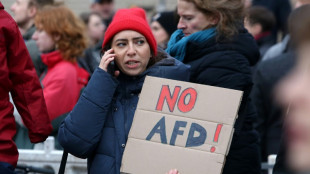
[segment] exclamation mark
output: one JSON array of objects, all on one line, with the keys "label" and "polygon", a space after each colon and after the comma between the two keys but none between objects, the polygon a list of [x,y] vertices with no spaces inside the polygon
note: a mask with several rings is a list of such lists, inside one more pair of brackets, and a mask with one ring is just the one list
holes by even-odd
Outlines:
[{"label": "exclamation mark", "polygon": [[[218,124],[216,129],[214,138],[213,142],[217,142],[216,143],[218,142],[219,135],[223,126],[223,124]],[[212,146],[210,151],[213,153],[214,151],[215,153],[216,148],[213,146]]]}]

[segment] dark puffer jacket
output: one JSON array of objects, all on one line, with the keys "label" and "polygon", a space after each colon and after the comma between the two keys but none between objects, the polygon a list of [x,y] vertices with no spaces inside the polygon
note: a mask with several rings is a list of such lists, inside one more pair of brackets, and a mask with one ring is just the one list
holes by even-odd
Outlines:
[{"label": "dark puffer jacket", "polygon": [[253,129],[253,121],[256,117],[255,111],[250,101],[249,96],[252,86],[252,75],[250,66],[254,65],[259,59],[260,54],[254,39],[245,29],[241,29],[238,35],[230,41],[222,42],[217,42],[215,36],[202,44],[189,41],[186,48],[186,54],[183,63],[191,65],[191,82],[196,83],[239,90],[244,92],[242,101],[235,126],[235,132],[230,150],[224,169],[224,174],[240,174],[259,173],[260,168],[260,164],[258,144],[258,135]]},{"label": "dark puffer jacket", "polygon": [[144,80],[146,75],[166,78],[185,81],[188,81],[190,74],[189,67],[172,58],[166,58],[147,69],[144,73],[137,77],[130,77],[122,74],[116,79],[102,69],[97,68],[93,74],[87,86],[75,107],[62,124],[59,130],[59,142],[68,152],[76,156],[84,158],[88,158],[88,173],[95,174],[120,174],[121,161],[136,108],[138,100],[138,96],[141,91]]}]

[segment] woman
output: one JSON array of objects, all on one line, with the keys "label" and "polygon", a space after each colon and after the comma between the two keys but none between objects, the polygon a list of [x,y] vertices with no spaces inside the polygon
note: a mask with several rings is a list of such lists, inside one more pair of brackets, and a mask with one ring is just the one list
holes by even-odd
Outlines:
[{"label": "woman", "polygon": [[168,41],[169,41],[170,37],[172,34],[177,28],[177,16],[175,12],[171,11],[169,11],[165,12],[157,13],[154,17],[153,15],[151,23],[151,28],[157,43],[161,48],[166,49]]},{"label": "woman", "polygon": [[248,97],[252,87],[251,72],[250,66],[255,64],[259,57],[259,52],[254,40],[242,26],[243,16],[243,0],[203,0],[178,0],[177,6],[180,17],[178,25],[178,30],[171,37],[166,51],[172,56],[186,64],[191,65],[191,82],[239,90],[244,92],[242,101],[235,126],[235,131],[230,150],[223,171],[224,174],[230,173],[243,174],[250,174],[260,173],[260,164],[257,132],[255,132],[252,125],[255,114],[253,111],[252,106]]},{"label": "woman", "polygon": [[81,67],[89,72],[90,76],[98,66],[100,62],[101,58],[100,55],[102,43],[102,41],[105,31],[106,27],[100,14],[95,12],[85,12],[87,13],[82,13],[80,17],[84,22],[86,24],[87,28],[86,32],[88,36],[89,43],[88,47],[84,52],[83,56],[78,59],[78,62]]},{"label": "woman", "polygon": [[84,23],[87,27],[87,34],[90,42],[89,46],[94,46],[103,38],[106,27],[102,20],[102,19],[99,13],[93,12],[90,12],[86,13],[82,13],[81,16],[80,16]]},{"label": "woman", "polygon": [[76,62],[77,56],[81,55],[86,46],[85,36],[83,32],[84,26],[72,12],[72,11],[63,6],[50,6],[45,8],[37,14],[35,20],[36,30],[33,37],[41,53],[42,62],[47,65],[47,71],[40,78],[43,89],[44,98],[45,98],[48,111],[51,121],[62,115],[72,110],[79,97],[80,91],[87,83],[89,76],[87,72],[79,67]]},{"label": "woman", "polygon": [[139,95],[146,75],[154,76],[179,80],[189,80],[189,67],[172,58],[166,58],[164,54],[157,51],[157,45],[155,39],[147,22],[144,10],[140,8],[134,8],[132,9],[121,9],[115,15],[105,34],[103,45],[105,52],[99,65],[81,96],[76,106],[62,124],[59,130],[59,143],[69,152],[76,156],[84,158],[88,158],[88,173],[120,173],[120,168],[122,157],[137,104]]}]

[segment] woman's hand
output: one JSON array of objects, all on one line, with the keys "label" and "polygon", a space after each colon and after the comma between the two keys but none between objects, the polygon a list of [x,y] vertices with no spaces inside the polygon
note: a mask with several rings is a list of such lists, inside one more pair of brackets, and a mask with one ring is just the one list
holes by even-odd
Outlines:
[{"label": "woman's hand", "polygon": [[177,169],[172,169],[167,173],[165,174],[180,174]]},{"label": "woman's hand", "polygon": [[[111,62],[114,61],[115,57],[114,51],[112,47],[111,49],[107,50],[102,57],[100,62],[99,67],[100,68],[105,71],[108,72],[108,67]],[[119,71],[115,71],[114,74],[111,75],[114,75],[116,78],[119,74]]]},{"label": "woman's hand", "polygon": [[114,59],[115,55],[112,48],[108,50],[107,50],[102,57],[99,65],[100,68],[107,72],[108,66]]}]

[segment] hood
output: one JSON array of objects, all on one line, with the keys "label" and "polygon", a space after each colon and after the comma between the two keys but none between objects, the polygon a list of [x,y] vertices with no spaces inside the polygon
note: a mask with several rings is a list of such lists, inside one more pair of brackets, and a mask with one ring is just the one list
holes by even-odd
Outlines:
[{"label": "hood", "polygon": [[[58,63],[65,60],[63,59],[60,52],[58,51],[54,51],[49,53],[43,54],[41,54],[41,58],[43,63],[49,68],[51,68],[55,66]],[[70,62],[75,68],[77,72],[78,79],[78,83],[82,86],[86,86],[87,83],[90,76],[88,72],[84,69],[80,67],[79,67],[77,63],[72,63]],[[67,62],[69,62],[70,61],[65,61]]]},{"label": "hood", "polygon": [[[246,29],[242,28],[241,30],[240,28],[238,35],[237,35],[230,41],[223,42],[225,41],[218,42],[216,41],[216,37],[214,37],[208,40],[205,44],[201,44],[195,43],[190,41],[187,46],[186,53],[186,58],[191,58],[190,59],[191,61],[195,59],[198,59],[202,57],[207,54],[214,52],[229,51],[236,51],[243,55],[249,61],[250,65],[255,65],[258,61],[260,57],[260,55],[258,47],[254,39],[248,32]],[[187,59],[185,59],[184,63],[185,61],[186,63]]]}]

